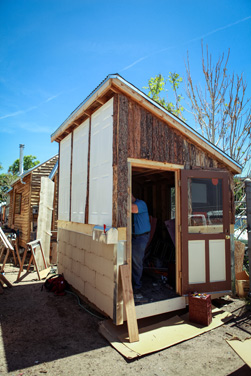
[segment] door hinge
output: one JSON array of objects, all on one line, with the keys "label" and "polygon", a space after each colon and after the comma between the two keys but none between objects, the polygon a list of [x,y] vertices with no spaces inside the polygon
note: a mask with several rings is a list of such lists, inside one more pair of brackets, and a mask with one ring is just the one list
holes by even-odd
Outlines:
[{"label": "door hinge", "polygon": [[181,187],[181,180],[178,180],[178,186]]},{"label": "door hinge", "polygon": [[179,275],[179,279],[182,279],[182,272],[180,270]]},{"label": "door hinge", "polygon": [[182,226],[180,224],[179,226],[179,232],[183,231],[182,230]]}]

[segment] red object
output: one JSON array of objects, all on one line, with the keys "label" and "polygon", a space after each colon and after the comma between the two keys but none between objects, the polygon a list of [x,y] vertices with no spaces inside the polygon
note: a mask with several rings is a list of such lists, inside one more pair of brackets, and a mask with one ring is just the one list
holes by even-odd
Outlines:
[{"label": "red object", "polygon": [[103,225],[104,229],[104,233],[106,233],[106,225],[105,224]]},{"label": "red object", "polygon": [[189,321],[195,323],[205,326],[208,326],[212,321],[212,312],[211,299],[211,295],[206,295],[203,297],[198,297],[191,295],[189,297]]},{"label": "red object", "polygon": [[216,178],[212,178],[212,184],[216,186],[218,185],[218,179]]}]

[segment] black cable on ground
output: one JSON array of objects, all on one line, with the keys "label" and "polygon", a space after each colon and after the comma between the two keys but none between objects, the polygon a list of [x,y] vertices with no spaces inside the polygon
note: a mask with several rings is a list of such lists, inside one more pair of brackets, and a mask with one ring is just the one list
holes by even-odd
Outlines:
[{"label": "black cable on ground", "polygon": [[97,318],[101,320],[104,320],[105,318],[106,317],[101,317],[93,313],[81,304],[80,300],[78,295],[68,290],[65,290],[65,292],[72,295],[76,297],[78,302],[78,305],[82,308],[88,313]]}]

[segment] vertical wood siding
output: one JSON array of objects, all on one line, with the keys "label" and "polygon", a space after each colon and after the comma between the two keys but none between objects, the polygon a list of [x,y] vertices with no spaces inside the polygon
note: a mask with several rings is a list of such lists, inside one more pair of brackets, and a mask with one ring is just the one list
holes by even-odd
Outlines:
[{"label": "vertical wood siding", "polygon": [[[126,227],[127,195],[127,158],[132,158],[143,159],[151,161],[164,162],[183,165],[187,168],[194,169],[204,169],[227,170],[226,166],[214,159],[203,150],[194,144],[179,132],[171,127],[168,123],[164,122],[124,95],[118,93],[114,98],[114,149],[113,158],[114,180],[117,184],[116,188],[114,184],[113,211],[113,226],[118,227]],[[230,211],[234,213],[232,201]],[[230,180],[232,179],[232,175],[229,171]]]}]

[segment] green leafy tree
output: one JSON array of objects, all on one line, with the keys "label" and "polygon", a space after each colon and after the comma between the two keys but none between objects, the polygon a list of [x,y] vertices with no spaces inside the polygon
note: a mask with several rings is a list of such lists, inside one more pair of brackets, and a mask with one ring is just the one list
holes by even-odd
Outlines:
[{"label": "green leafy tree", "polygon": [[[28,156],[24,156],[23,161],[23,165],[24,171],[26,171],[34,167],[40,163],[41,162],[37,160],[37,157],[30,155],[26,155]],[[19,171],[19,159],[16,159],[13,164],[9,167],[8,172],[12,174],[13,175],[18,175]]]},{"label": "green leafy tree", "polygon": [[0,202],[5,202],[7,198],[7,192],[10,188],[12,182],[15,180],[16,176],[14,176],[10,174],[5,173],[1,173],[0,176]]},{"label": "green leafy tree", "polygon": [[[167,80],[160,74],[150,78],[148,81],[148,86],[142,88],[148,90],[147,95],[167,109],[169,111],[184,120],[183,114],[184,108],[181,104],[182,100],[184,99],[178,92],[179,87],[183,80],[177,73],[173,73],[169,72],[168,78]],[[168,93],[167,84],[168,82],[171,87],[174,98],[174,102],[168,100],[167,91]],[[166,94],[166,100],[163,96],[163,94]]]}]

